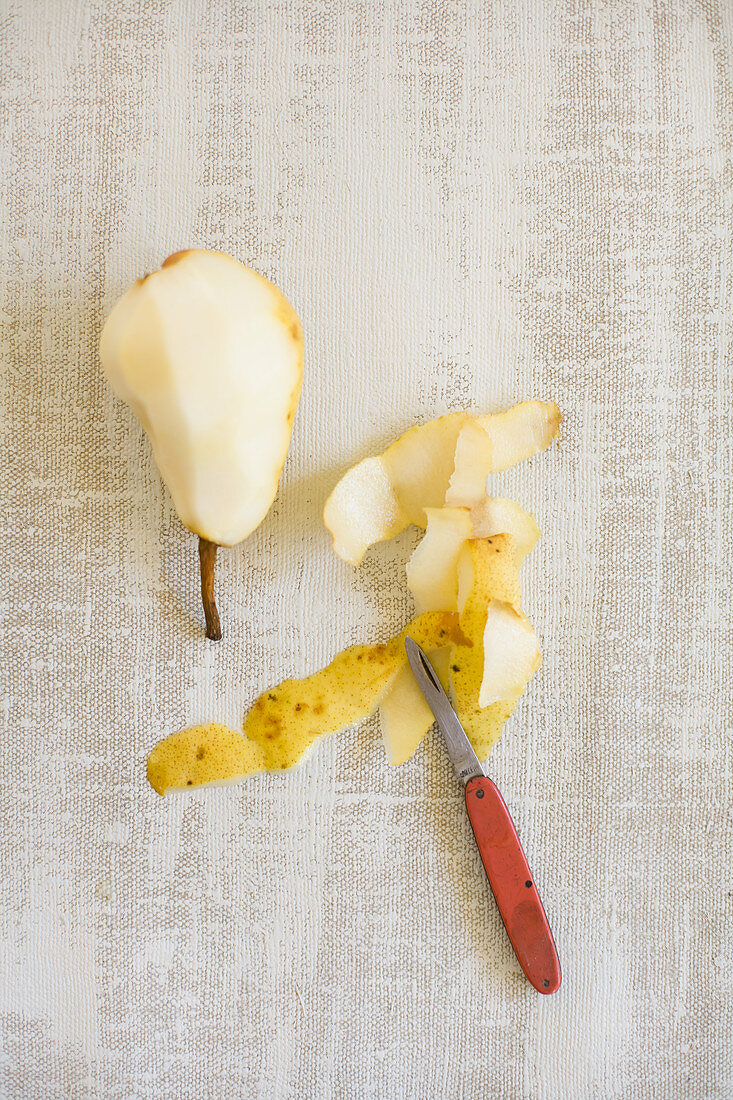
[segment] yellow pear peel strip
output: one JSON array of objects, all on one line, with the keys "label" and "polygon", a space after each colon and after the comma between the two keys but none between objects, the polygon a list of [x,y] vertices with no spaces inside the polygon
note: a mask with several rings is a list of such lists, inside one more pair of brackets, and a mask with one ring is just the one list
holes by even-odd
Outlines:
[{"label": "yellow pear peel strip", "polygon": [[515,561],[513,541],[511,535],[501,534],[488,539],[471,541],[464,547],[459,564],[459,592],[460,626],[466,640],[453,645],[451,652],[451,693],[458,716],[479,759],[485,759],[498,739],[504,724],[513,711],[518,697],[499,701],[482,708],[479,700],[484,674],[484,636],[489,604],[496,599],[519,611],[519,578]]},{"label": "yellow pear peel strip", "polygon": [[498,497],[485,497],[480,503],[472,508],[470,514],[473,538],[486,538],[501,534],[509,534],[513,537],[516,566],[520,567],[526,555],[533,549],[540,537],[540,530],[533,516],[522,508],[517,502],[510,499]]},{"label": "yellow pear peel strip", "polygon": [[244,735],[220,725],[201,726],[175,733],[155,746],[148,759],[148,779],[157,792],[232,781],[266,770],[282,770],[295,766],[319,738],[349,726],[373,712],[406,661],[404,642],[409,635],[427,650],[444,646],[461,637],[456,614],[431,612],[418,617],[399,634],[384,645],[362,645],[351,647],[339,653],[327,667],[302,680],[287,680],[263,693],[254,704],[244,722]]}]

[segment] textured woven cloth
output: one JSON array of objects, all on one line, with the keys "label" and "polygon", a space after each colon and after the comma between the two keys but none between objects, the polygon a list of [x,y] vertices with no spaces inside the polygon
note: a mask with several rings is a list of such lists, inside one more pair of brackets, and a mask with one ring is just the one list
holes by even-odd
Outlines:
[{"label": "textured woven cloth", "polygon": [[[733,7],[725,0],[299,2],[5,0],[2,4],[2,476],[3,572],[0,941],[0,1096],[11,1098],[374,1098],[722,1099],[733,1096],[733,819],[731,803],[731,393],[729,369],[732,274]],[[526,397],[558,400],[565,417],[560,445],[495,479],[496,489],[535,512],[544,537],[524,567],[525,606],[541,638],[546,660],[488,762],[519,827],[555,930],[565,975],[560,993],[543,999],[524,982],[491,897],[445,751],[435,732],[401,770],[388,767],[375,719],[329,740],[296,773],[160,800],[145,782],[145,757],[160,736],[207,718],[237,725],[257,692],[279,679],[317,669],[345,644],[386,639],[412,616],[403,571],[416,531],[374,549],[357,571],[335,558],[319,510],[341,471],[416,422],[456,409],[496,411]],[[140,426],[106,386],[96,353],[103,317],[130,282],[189,245],[224,249],[277,282],[296,306],[306,330],[306,379],[288,464],[273,512],[245,545],[221,555],[218,596],[226,635],[218,646],[203,639],[195,541],[176,518]]]}]

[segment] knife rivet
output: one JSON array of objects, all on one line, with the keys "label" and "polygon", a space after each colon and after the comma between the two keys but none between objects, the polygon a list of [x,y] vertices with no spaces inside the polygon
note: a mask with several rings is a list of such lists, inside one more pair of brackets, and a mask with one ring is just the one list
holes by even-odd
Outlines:
[{"label": "knife rivet", "polygon": [[532,884],[531,880],[527,880],[525,883],[526,888],[531,888]]},{"label": "knife rivet", "polygon": [[479,789],[476,793],[476,797],[478,798],[482,798],[484,797],[484,793],[483,789]]},{"label": "knife rivet", "polygon": [[543,987],[549,987],[550,983],[549,980],[545,979],[542,983]]}]

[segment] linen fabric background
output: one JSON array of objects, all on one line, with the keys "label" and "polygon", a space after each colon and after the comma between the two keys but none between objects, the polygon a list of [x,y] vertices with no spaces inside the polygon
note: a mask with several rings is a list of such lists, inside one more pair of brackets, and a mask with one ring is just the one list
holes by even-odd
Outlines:
[{"label": "linen fabric background", "polygon": [[[724,0],[297,2],[2,0],[2,428],[3,738],[0,911],[0,1094],[4,1097],[222,1098],[731,1098],[733,1007],[730,629],[731,549],[732,5]],[[561,992],[543,999],[524,982],[495,909],[444,748],[434,732],[403,769],[387,766],[376,719],[326,741],[297,772],[162,800],[146,785],[145,757],[160,736],[205,719],[238,725],[257,693],[283,677],[314,671],[346,644],[387,639],[412,616],[403,570],[417,531],[374,549],[358,571],[337,559],[319,517],[339,473],[413,424],[459,408],[493,412],[524,398],[556,399],[565,416],[559,445],[491,482],[537,515],[544,537],[524,568],[525,606],[541,637],[545,661],[488,764],[515,817],[554,927],[565,973]],[[282,487],[269,517],[246,544],[220,555],[218,590],[225,637],[218,646],[203,639],[195,539],[178,523],[138,422],[109,392],[97,356],[104,316],[132,281],[187,245],[225,250],[277,282],[294,304],[306,329],[305,385]]]}]

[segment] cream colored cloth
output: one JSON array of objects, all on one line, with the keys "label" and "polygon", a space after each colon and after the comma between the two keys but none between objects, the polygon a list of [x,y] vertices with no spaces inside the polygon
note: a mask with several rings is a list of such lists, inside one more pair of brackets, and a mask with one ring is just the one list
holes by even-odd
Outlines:
[{"label": "cream colored cloth", "polygon": [[[374,1098],[720,1100],[733,1096],[731,717],[731,260],[732,6],[725,0],[299,2],[4,0],[2,7],[2,223],[4,627],[0,946],[0,1095],[14,1098]],[[496,489],[535,511],[545,536],[525,566],[525,604],[541,638],[546,660],[488,764],[517,820],[556,934],[565,974],[560,994],[543,999],[524,982],[498,918],[442,744],[433,733],[405,768],[388,767],[374,720],[332,739],[294,774],[161,801],[145,782],[146,753],[163,734],[207,718],[237,725],[256,694],[277,679],[314,670],[345,644],[387,638],[412,615],[403,572],[415,531],[373,551],[358,571],[337,560],[319,520],[322,502],[342,470],[416,422],[455,409],[498,410],[526,396],[557,400],[566,416],[560,446],[495,479]],[[307,339],[306,381],[285,476],[274,510],[248,543],[221,556],[219,591],[225,638],[218,646],[202,638],[195,540],[179,525],[136,420],[108,391],[96,354],[101,323],[131,280],[187,245],[224,249],[275,280],[300,311]]]}]

